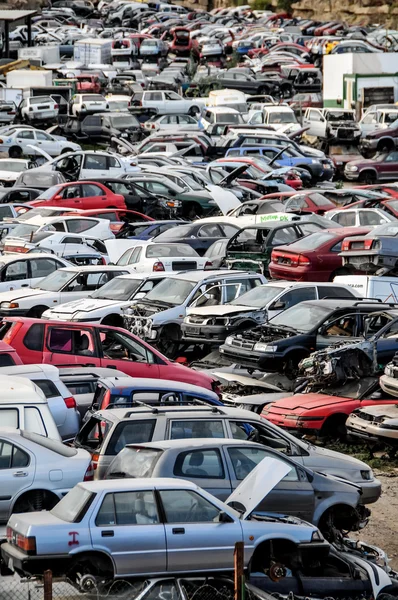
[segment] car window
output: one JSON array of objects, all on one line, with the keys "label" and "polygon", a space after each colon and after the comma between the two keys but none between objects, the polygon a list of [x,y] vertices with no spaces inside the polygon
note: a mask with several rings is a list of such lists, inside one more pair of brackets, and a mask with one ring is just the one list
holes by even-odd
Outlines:
[{"label": "car window", "polygon": [[329,287],[323,286],[318,286],[318,293],[319,299],[330,298],[352,298],[353,294],[351,290],[342,287],[328,286]]},{"label": "car window", "polygon": [[398,152],[394,151],[389,154],[388,155],[385,160],[387,162],[397,162],[398,160]]},{"label": "car window", "polygon": [[212,522],[218,521],[220,510],[196,492],[188,490],[160,490],[159,493],[162,503],[167,523],[189,523]]},{"label": "car window", "polygon": [[111,525],[129,525],[152,524],[159,523],[156,502],[152,491],[128,491],[108,494],[107,493],[97,514],[95,524],[100,527]]},{"label": "car window", "polygon": [[33,131],[27,130],[23,131],[18,132],[17,137],[19,139],[34,140],[34,135]]},{"label": "car window", "polygon": [[292,453],[292,447],[289,441],[281,436],[277,430],[272,430],[259,423],[253,422],[248,422],[231,421],[229,422],[231,429],[232,439],[249,440],[259,442],[274,449],[290,454]]},{"label": "car window", "polygon": [[[4,206],[0,206],[0,221],[3,221],[14,217],[14,214],[11,206],[3,205]],[[11,199],[8,200],[11,201]]]},{"label": "car window", "polygon": [[17,408],[2,408],[0,411],[0,418],[2,427],[11,427],[17,429],[19,428],[19,412]]},{"label": "car window", "polygon": [[382,224],[386,222],[386,220],[383,216],[378,214],[374,212],[360,212],[359,215],[360,226],[374,226]]},{"label": "car window", "polygon": [[71,219],[66,222],[67,228],[68,231],[72,233],[80,233],[87,230],[92,228],[93,227],[97,224],[95,221],[86,220],[82,219]]},{"label": "car window", "polygon": [[156,362],[156,356],[147,347],[141,344],[132,337],[111,329],[99,330],[102,352],[104,357],[111,360],[128,360],[138,362],[153,364]]},{"label": "car window", "polygon": [[24,427],[25,431],[32,431],[43,436],[47,436],[47,432],[46,429],[41,412],[37,407],[24,407],[24,420],[25,424]]},{"label": "car window", "polygon": [[31,326],[28,331],[25,335],[23,342],[24,346],[30,350],[41,351],[43,347],[44,335],[44,324],[36,323]]},{"label": "car window", "polygon": [[54,141],[52,137],[50,137],[47,133],[39,131],[37,131],[36,134],[36,139],[42,141]]},{"label": "car window", "polygon": [[290,291],[285,294],[278,300],[284,303],[284,309],[289,308],[303,301],[316,299],[315,287],[310,287],[306,288],[298,288]]},{"label": "car window", "polygon": [[169,437],[171,439],[181,439],[204,438],[223,438],[225,437],[223,424],[221,420],[201,420],[175,420],[171,422]]},{"label": "car window", "polygon": [[70,354],[82,356],[95,356],[95,344],[93,336],[91,332],[85,329],[73,329],[58,327],[50,327],[47,340],[47,347],[50,352],[57,353]]},{"label": "car window", "polygon": [[98,170],[107,170],[107,156],[91,154],[87,154],[85,157],[84,166],[83,168],[87,169]]},{"label": "car window", "polygon": [[271,245],[274,246],[288,244],[296,240],[298,237],[297,230],[293,227],[289,227],[287,228],[282,228],[276,231],[272,239]]},{"label": "car window", "polygon": [[356,330],[357,316],[354,314],[350,315],[346,315],[342,316],[328,324],[322,332],[321,335],[324,337],[335,336],[344,337],[348,337],[352,336],[356,334]]},{"label": "car window", "polygon": [[351,212],[342,210],[340,213],[335,214],[332,218],[333,221],[335,221],[341,225],[345,227],[350,227],[355,226],[356,222],[356,216],[355,212]]},{"label": "car window", "polygon": [[[227,450],[229,456],[231,460],[236,479],[242,480],[266,457],[276,458],[275,454],[269,452],[265,449],[260,448],[232,447]],[[291,464],[286,462],[278,454],[277,459],[289,466],[290,470],[283,479],[283,481],[299,481],[298,472]]]},{"label": "car window", "polygon": [[30,261],[31,273],[32,278],[43,278],[50,274],[62,266],[61,264],[52,259],[44,258],[40,258]]},{"label": "car window", "polygon": [[30,462],[30,458],[28,454],[22,450],[17,446],[5,441],[0,439],[0,470],[12,468],[17,468],[24,467],[28,466]]},{"label": "car window", "polygon": [[221,457],[219,450],[215,449],[209,449],[207,450],[194,450],[180,453],[177,458],[175,464],[173,474],[178,477],[211,478],[224,479],[225,475]]},{"label": "car window", "polygon": [[198,237],[204,237],[202,238],[211,237],[222,237],[223,234],[217,224],[211,224],[213,223],[202,226],[198,232]]},{"label": "car window", "polygon": [[34,382],[42,391],[46,397],[48,399],[61,396],[61,394],[54,383],[53,382],[49,380],[44,379],[42,380],[34,380]]},{"label": "car window", "polygon": [[146,443],[151,441],[156,422],[155,420],[142,420],[132,421],[123,421],[118,424],[112,434],[106,449],[105,454],[108,456],[116,456],[127,444]]},{"label": "car window", "polygon": [[111,156],[109,156],[108,159],[108,164],[109,168],[121,168],[121,165],[119,161],[115,157]]},{"label": "car window", "polygon": [[6,266],[2,273],[2,278],[1,276],[2,281],[16,281],[28,278],[28,264],[26,260],[20,261],[12,263]]},{"label": "car window", "polygon": [[82,187],[83,197],[103,196],[105,193],[100,187],[92,184],[83,184]]},{"label": "car window", "polygon": [[249,291],[256,286],[261,284],[261,281],[259,279],[251,278],[247,278],[243,279],[235,280],[227,282],[225,289],[226,302],[229,302]]}]

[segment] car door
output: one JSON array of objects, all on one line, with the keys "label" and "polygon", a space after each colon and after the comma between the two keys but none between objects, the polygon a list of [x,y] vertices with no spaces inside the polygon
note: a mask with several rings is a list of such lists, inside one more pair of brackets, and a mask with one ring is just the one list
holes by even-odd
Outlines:
[{"label": "car door", "polygon": [[167,550],[167,572],[188,572],[197,570],[216,569],[231,569],[233,562],[233,554],[236,542],[243,539],[241,526],[239,518],[231,518],[230,522],[220,522],[221,509],[203,496],[196,490],[190,490],[178,489],[159,489],[158,493],[165,518],[165,526]]},{"label": "car door", "polygon": [[77,183],[66,186],[63,190],[62,189],[60,194],[55,195],[54,197],[48,204],[56,206],[61,206],[66,208],[83,209],[83,202],[81,196],[81,185]]},{"label": "car door", "polygon": [[162,92],[150,91],[152,92],[144,92],[143,106],[159,109],[161,105],[161,112],[164,113],[170,112],[174,112],[167,109],[167,105],[170,104],[163,101],[163,96]]},{"label": "car door", "polygon": [[359,126],[362,133],[362,137],[366,136],[367,134],[372,132],[379,127],[377,120],[377,114],[374,110],[365,114],[359,122]]},{"label": "car door", "polygon": [[29,276],[29,265],[27,260],[17,260],[8,264],[7,264],[1,269],[0,276],[1,281],[0,286],[0,291],[4,291],[18,289],[22,287],[30,287],[32,282]]},{"label": "car door", "polygon": [[115,575],[120,576],[134,575],[138,573],[146,574],[167,572],[165,525],[161,522],[153,490],[133,491],[105,493],[98,511],[94,511],[89,523],[93,549],[99,549],[106,548],[115,563]]},{"label": "car door", "polygon": [[80,178],[85,179],[94,180],[99,177],[106,177],[110,176],[107,161],[107,157],[106,155],[91,153],[85,153],[83,158],[83,162],[80,173]]},{"label": "car door", "polygon": [[356,313],[347,313],[330,319],[321,326],[320,326],[316,335],[316,350],[320,350],[336,344],[340,344],[344,342],[348,342],[353,343],[361,337],[360,334],[361,329],[359,325],[359,315]]},{"label": "car door", "polygon": [[393,320],[383,313],[368,315],[363,315],[363,327],[367,340],[375,336],[377,353],[377,362],[381,365],[385,365],[390,361],[391,361],[398,349],[398,320]]},{"label": "car door", "polygon": [[278,453],[266,448],[260,448],[232,445],[223,448],[227,459],[231,475],[232,490],[236,489],[243,479],[266,457],[274,458],[288,465],[290,469],[286,476],[270,491],[257,508],[255,512],[274,512],[292,515],[312,522],[315,503],[314,491],[304,469],[287,458],[285,459]]},{"label": "car door", "polygon": [[[35,469],[35,456],[23,449],[18,445],[10,442],[0,436],[0,523],[6,523],[11,512],[11,505],[16,497],[32,485],[34,479]],[[4,422],[2,417],[2,424],[4,425],[5,421],[12,426],[12,419],[6,417]],[[0,416],[3,417],[1,410]]]},{"label": "car door", "polygon": [[22,148],[23,152],[32,155],[36,154],[35,150],[29,147],[29,145],[35,145],[35,138],[33,130],[21,130],[16,133],[14,140],[18,146]]},{"label": "car door", "polygon": [[167,365],[158,365],[155,354],[133,337],[127,333],[123,333],[111,328],[105,329],[98,328],[97,331],[100,355],[100,366],[120,370],[131,376],[140,377],[158,378],[160,377],[167,378],[167,372],[169,368]]},{"label": "car door", "polygon": [[326,120],[325,118],[319,109],[309,108],[311,109],[307,109],[305,116],[303,120],[304,127],[310,126],[307,132],[310,135],[320,137],[326,137]]},{"label": "car door", "polygon": [[52,326],[47,324],[45,332],[43,354],[43,363],[48,364],[53,364],[57,366],[71,366],[76,364],[84,366],[102,366],[98,352],[98,348],[93,331],[86,327],[71,327],[67,325],[56,325]]},{"label": "car door", "polygon": [[48,134],[46,132],[37,130],[35,131],[36,143],[40,148],[52,156],[58,156],[60,152],[60,144],[56,141]]},{"label": "car door", "polygon": [[232,492],[229,473],[224,456],[219,447],[198,449],[181,452],[176,456],[173,469],[173,475],[178,478],[182,479],[186,479],[196,484],[222,501],[226,500]]},{"label": "car door", "polygon": [[166,102],[165,103],[169,108],[167,112],[174,113],[185,112],[186,105],[188,104],[186,100],[182,99],[178,94],[172,91],[164,92]]},{"label": "car door", "polygon": [[32,286],[36,285],[39,281],[56,270],[63,267],[64,264],[53,258],[44,256],[29,261],[30,275],[30,285]]},{"label": "car door", "polygon": [[105,193],[102,188],[97,185],[85,183],[81,185],[82,201],[82,208],[85,210],[96,209],[100,209],[106,207],[107,198]]}]

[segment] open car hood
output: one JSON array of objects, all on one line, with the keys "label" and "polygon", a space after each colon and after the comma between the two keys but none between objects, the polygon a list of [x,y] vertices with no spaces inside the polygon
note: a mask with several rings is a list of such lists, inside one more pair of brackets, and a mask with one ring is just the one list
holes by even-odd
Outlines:
[{"label": "open car hood", "polygon": [[223,188],[218,185],[209,184],[205,186],[212,198],[216,203],[223,215],[227,215],[230,211],[236,208],[241,205],[241,201],[235,195],[235,194]]},{"label": "open car hood", "polygon": [[142,244],[142,240],[136,239],[110,239],[103,241],[106,247],[110,262],[116,264],[119,259],[126,250],[133,247],[137,244],[141,242]]},{"label": "open car hood", "polygon": [[221,371],[212,371],[211,374],[215,379],[220,380],[223,384],[223,380],[227,383],[235,383],[239,384],[243,386],[249,386],[262,387],[266,390],[269,390],[277,392],[284,392],[283,388],[266,381],[252,377],[245,376],[238,373],[234,373]]},{"label": "open car hood", "polygon": [[256,508],[273,489],[287,474],[291,470],[288,464],[271,457],[266,457],[254,468],[227,499],[226,504],[230,505],[235,502],[239,503],[244,506],[245,511],[241,519],[247,519]]}]

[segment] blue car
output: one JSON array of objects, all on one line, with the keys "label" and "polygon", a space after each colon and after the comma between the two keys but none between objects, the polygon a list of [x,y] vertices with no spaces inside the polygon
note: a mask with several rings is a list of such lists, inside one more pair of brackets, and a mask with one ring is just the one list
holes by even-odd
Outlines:
[{"label": "blue car", "polygon": [[313,181],[320,181],[324,176],[324,167],[320,160],[304,156],[291,146],[283,148],[272,146],[242,146],[238,148],[232,148],[227,151],[226,156],[252,156],[256,153],[263,157],[267,158],[271,168],[275,162],[277,166],[286,167],[294,167],[306,169],[311,175]]},{"label": "blue car", "polygon": [[149,240],[158,235],[168,230],[180,225],[190,224],[189,223],[181,220],[162,220],[158,221],[134,222],[128,224],[128,230],[124,236],[126,238],[130,239],[145,240],[143,241]]}]

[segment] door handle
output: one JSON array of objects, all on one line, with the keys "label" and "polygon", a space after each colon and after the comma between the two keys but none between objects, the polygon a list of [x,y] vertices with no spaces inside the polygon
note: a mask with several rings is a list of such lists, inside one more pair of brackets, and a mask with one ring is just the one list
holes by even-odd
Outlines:
[{"label": "door handle", "polygon": [[24,288],[27,287],[25,288],[29,287],[29,284],[23,284],[20,286]]},{"label": "door handle", "polygon": [[108,368],[115,369],[116,371],[116,367],[117,366],[113,365],[110,364],[105,366]]},{"label": "door handle", "polygon": [[104,537],[114,537],[114,531],[112,530],[102,530],[101,532],[101,536]]},{"label": "door handle", "polygon": [[23,471],[17,471],[13,473],[13,476],[16,477],[24,477],[28,476],[28,473]]},{"label": "door handle", "polygon": [[185,534],[185,528],[173,528],[172,531],[172,533],[177,535],[178,534]]}]

